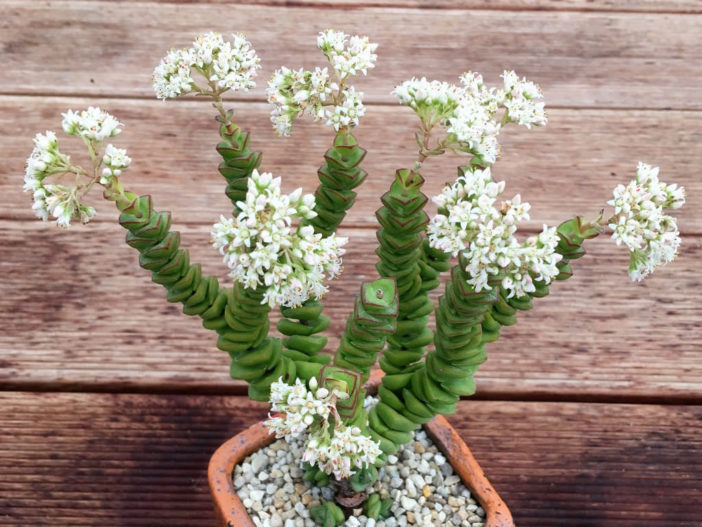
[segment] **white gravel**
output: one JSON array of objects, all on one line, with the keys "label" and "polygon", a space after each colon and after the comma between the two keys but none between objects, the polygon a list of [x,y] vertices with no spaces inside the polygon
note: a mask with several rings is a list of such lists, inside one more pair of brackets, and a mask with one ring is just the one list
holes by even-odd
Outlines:
[{"label": "white gravel", "polygon": [[[343,524],[348,527],[405,527],[412,525],[423,527],[445,526],[450,527],[484,527],[485,513],[453,470],[451,466],[422,429],[415,433],[414,441],[403,446],[396,455],[389,456],[387,465],[379,471],[379,477],[374,487],[382,498],[393,498],[392,517],[376,521],[363,515],[361,506]],[[233,480],[239,496],[257,527],[314,527],[308,508],[319,505],[322,499],[331,500],[334,492],[328,487],[320,489],[302,481],[303,472],[298,464],[303,448],[303,439],[288,442],[280,440],[246,458],[243,462],[235,467]]]}]

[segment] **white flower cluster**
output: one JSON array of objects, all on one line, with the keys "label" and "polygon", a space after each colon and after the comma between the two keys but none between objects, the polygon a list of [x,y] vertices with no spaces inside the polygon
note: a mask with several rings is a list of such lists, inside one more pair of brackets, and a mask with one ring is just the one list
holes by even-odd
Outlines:
[{"label": "white flower cluster", "polygon": [[374,464],[381,452],[379,443],[374,441],[371,437],[364,435],[359,427],[336,426],[331,437],[326,434],[310,434],[303,457],[303,461],[315,465],[321,470],[329,474],[333,474],[337,480],[351,477],[355,472],[354,468],[364,468]]},{"label": "white flower cluster", "polygon": [[395,88],[392,93],[398,98],[399,102],[412,108],[426,127],[430,128],[438,123],[445,122],[455,111],[463,94],[461,88],[446,82],[436,81],[429,81],[423,77],[421,79],[413,78],[404,82]]},{"label": "white flower cluster", "polygon": [[[83,187],[57,184],[44,180],[51,176],[60,177],[67,174],[78,176],[93,177],[80,167],[75,167],[70,164],[70,157],[59,152],[56,134],[50,130],[43,134],[37,134],[34,139],[34,148],[27,161],[24,180],[24,192],[32,192],[34,202],[32,207],[37,217],[45,221],[51,217],[55,218],[57,225],[64,228],[69,228],[72,220],[77,218],[85,224],[95,216],[95,208],[82,204],[79,190]],[[89,107],[86,111],[76,112],[69,110],[63,114],[62,128],[67,134],[79,137],[88,145],[96,171],[102,161],[105,165],[100,180],[102,184],[108,183],[111,178],[119,176],[122,169],[130,165],[131,160],[126,154],[126,150],[116,148],[110,144],[106,147],[104,157],[100,156],[103,141],[120,133],[122,125],[115,117],[97,107]]]},{"label": "white flower cluster", "polygon": [[542,99],[543,95],[538,85],[523,78],[520,80],[517,74],[513,71],[505,71],[503,75],[504,82],[505,98],[503,103],[507,111],[507,116],[510,121],[529,128],[533,125],[538,126],[542,126],[546,124],[547,120]]},{"label": "white flower cluster", "polygon": [[110,137],[118,135],[121,131],[122,124],[113,116],[97,107],[89,107],[88,109],[80,112],[74,112],[70,109],[65,113],[62,114],[63,118],[62,127],[67,134],[80,137],[87,141],[101,142]]},{"label": "white flower cluster", "polygon": [[229,274],[246,288],[253,289],[263,285],[266,289],[263,301],[272,307],[278,304],[285,306],[299,305],[309,298],[322,296],[327,290],[323,280],[333,278],[341,272],[341,257],[348,238],[331,235],[327,237],[315,233],[312,226],[294,226],[293,219],[314,218],[315,199],[312,194],[302,195],[301,188],[288,195],[282,195],[279,178],[273,178],[271,174],[254,171],[248,182],[246,201],[237,202],[240,212],[236,218],[230,219],[223,218],[214,227],[212,235],[213,245],[223,254],[226,265],[233,271]]},{"label": "white flower cluster", "polygon": [[311,379],[309,388],[299,379],[291,386],[280,379],[271,384],[271,411],[282,415],[270,417],[265,423],[271,433],[275,434],[277,438],[289,437],[293,438],[298,436],[314,424],[320,425],[323,421],[327,421],[330,415],[336,411],[336,400],[349,398],[348,394],[335,390],[331,394],[327,388],[319,388],[316,379]]},{"label": "white flower cluster", "polygon": [[126,149],[115,148],[112,144],[108,144],[103,157],[103,162],[105,166],[102,172],[102,176],[100,179],[100,184],[107,184],[113,178],[121,176],[121,170],[128,167],[131,162],[131,158],[127,156]]},{"label": "white flower cluster", "polygon": [[269,102],[273,105],[271,120],[277,133],[286,136],[290,134],[293,120],[305,113],[309,113],[315,121],[326,119],[326,124],[332,126],[337,130],[359,124],[359,119],[366,112],[361,100],[364,94],[345,84],[346,78],[361,72],[366,75],[367,70],[373,67],[377,57],[374,52],[378,45],[369,42],[367,37],[351,36],[331,30],[320,33],[318,40],[318,45],[328,59],[332,67],[332,73],[326,68],[315,67],[314,71],[294,70],[284,67],[276,70],[268,84],[267,93]]},{"label": "white flower cluster", "polygon": [[377,57],[375,52],[379,44],[370,42],[367,36],[350,35],[330,29],[320,33],[316,43],[328,59],[334,70],[340,78],[355,75],[359,72],[366,74],[368,69],[374,68]]},{"label": "white flower cluster", "polygon": [[24,191],[32,193],[34,202],[32,207],[37,217],[45,221],[51,217],[55,218],[57,225],[63,228],[69,228],[71,219],[76,215],[86,222],[90,220],[95,212],[93,208],[81,206],[74,200],[69,188],[64,186],[43,182],[46,177],[68,171],[70,166],[70,158],[59,151],[55,133],[47,130],[44,134],[38,133],[34,139],[34,148],[30,156],[27,160],[24,181]]},{"label": "white flower cluster", "polygon": [[[269,430],[279,438],[294,438],[307,431],[308,435],[302,461],[317,466],[328,474],[332,474],[338,479],[347,478],[354,474],[354,468],[362,468],[374,463],[381,451],[378,443],[362,433],[359,427],[348,427],[342,424],[336,409],[336,401],[348,398],[349,394],[335,390],[330,391],[326,388],[318,386],[317,379],[313,378],[309,382],[309,389],[297,378],[294,385],[289,385],[280,380],[271,384],[271,410],[283,414],[270,417],[265,423]],[[330,416],[334,418],[334,427],[330,430]]]},{"label": "white flower cluster", "polygon": [[232,41],[225,41],[220,33],[210,32],[198,36],[190,48],[169,51],[154,70],[153,77],[153,86],[158,98],[163,99],[172,98],[199,89],[191,74],[193,69],[200,73],[210,82],[214,82],[216,87],[223,91],[229,89],[247,91],[255,86],[254,78],[260,66],[260,60],[251,44],[243,35],[237,34],[232,35]]},{"label": "white flower cluster", "polygon": [[[449,135],[444,146],[471,153],[480,157],[487,165],[495,162],[499,149],[497,138],[503,123],[514,122],[528,127],[546,124],[543,102],[539,101],[541,93],[536,85],[518,77],[513,71],[504,71],[504,89],[487,88],[484,84],[482,76],[472,72],[465,73],[460,78],[462,86],[444,82],[413,78],[396,87],[393,92],[401,104],[407,105],[417,113],[425,130],[431,130],[437,123],[445,126]],[[496,115],[501,106],[505,108],[505,114],[501,122],[497,122]]]},{"label": "white flower cluster", "polygon": [[664,209],[677,209],[685,203],[685,189],[674,184],[668,185],[658,180],[659,168],[639,162],[635,179],[625,186],[619,184],[614,190],[613,199],[607,203],[615,207],[615,214],[609,226],[613,231],[612,237],[618,245],[625,244],[631,252],[630,259],[629,274],[633,281],[640,281],[657,267],[673,260],[676,255],[681,242],[675,219],[665,214]]},{"label": "white flower cluster", "polygon": [[555,251],[558,241],[557,229],[544,226],[543,231],[521,243],[514,237],[518,222],[529,218],[530,204],[521,201],[520,195],[501,203],[500,209],[495,207],[496,199],[504,190],[504,182],[494,182],[488,168],[467,173],[451,185],[444,188],[441,194],[433,199],[439,207],[439,213],[433,217],[428,227],[428,238],[431,246],[454,255],[462,253],[467,265],[466,270],[471,278],[467,281],[478,291],[491,289],[488,281],[498,275],[502,276],[501,286],[509,292],[508,297],[524,295],[535,290],[533,279],[549,283],[560,273],[556,265],[563,257]]}]

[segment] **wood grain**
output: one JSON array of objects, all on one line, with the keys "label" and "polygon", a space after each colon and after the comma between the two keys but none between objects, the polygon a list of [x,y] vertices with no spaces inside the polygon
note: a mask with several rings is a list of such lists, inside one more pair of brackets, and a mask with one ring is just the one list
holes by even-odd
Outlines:
[{"label": "wood grain", "polygon": [[[240,393],[241,386],[228,378],[228,356],[214,347],[214,334],[201,328],[198,320],[183,316],[177,305],[167,304],[162,288],[150,282],[148,274],[137,266],[135,252],[123,243],[123,233],[117,225],[97,224],[63,233],[38,222],[5,222],[0,222],[6,249],[0,270],[7,279],[0,286],[0,383],[17,389],[198,391]],[[502,339],[491,347],[490,357],[477,376],[480,397],[603,398],[607,400],[630,398],[684,398],[702,396],[702,357],[699,353],[700,318],[698,261],[702,254],[700,237],[687,237],[679,259],[637,286],[626,277],[627,253],[605,239],[587,244],[591,254],[574,264],[575,276],[569,281],[556,284],[551,295],[521,317],[519,325],[504,329]],[[376,278],[371,247],[375,247],[374,233],[366,229],[345,229],[341,234],[351,236],[343,277],[334,282],[325,303],[332,320],[329,349],[334,349],[361,281]],[[182,245],[192,248],[192,261],[202,261],[204,272],[225,278],[219,255],[209,247],[207,226],[185,226]]]},{"label": "wood grain", "polygon": [[[171,210],[185,243],[207,272],[227,280],[217,253],[208,246],[209,224],[231,209],[218,174],[212,111],[203,100],[154,101],[151,72],[168,48],[188,45],[195,34],[209,30],[245,32],[264,61],[257,89],[235,97],[238,118],[265,152],[263,169],[285,177],[285,188],[314,189],[316,170],[331,139],[325,126],[308,122],[297,124],[289,140],[274,136],[263,99],[266,81],[277,66],[321,66],[315,33],[328,27],[366,34],[380,43],[378,67],[356,83],[369,105],[356,135],[369,151],[365,166],[370,174],[341,234],[352,236],[343,274],[325,300],[332,321],[329,348],[333,349],[361,280],[375,279],[373,212],[395,169],[413,164],[415,117],[390,96],[391,87],[414,75],[450,80],[468,69],[482,72],[491,84],[506,67],[540,83],[550,112],[546,129],[505,129],[495,177],[507,180],[507,196],[518,192],[533,205],[530,231],[577,214],[595,215],[617,183],[630,180],[638,160],[660,165],[662,179],[687,186],[689,204],[677,214],[684,240],[679,259],[640,285],[630,284],[625,273],[627,255],[605,239],[588,243],[589,256],[574,264],[575,277],[558,285],[495,344],[478,374],[478,397],[461,403],[452,421],[522,526],[692,527],[699,525],[699,497],[702,493],[702,305],[699,300],[702,249],[701,110],[702,3],[697,0],[289,0],[50,1],[0,0],[0,152],[0,442],[0,523],[9,527],[35,525],[206,526],[214,522],[206,478],[207,458],[222,441],[265,416],[266,406],[239,396],[246,388],[228,377],[228,356],[215,348],[213,334],[166,302],[164,292],[139,268],[109,205],[100,203],[96,223],[64,232],[34,220],[20,184],[34,133],[60,127],[60,112],[100,104],[127,124],[116,145],[128,148],[134,162],[124,182],[136,192],[153,194],[158,209]],[[427,194],[436,193],[455,173],[456,158],[445,156],[426,163]],[[82,160],[79,145],[62,140],[62,149]]]},{"label": "wood grain", "polygon": [[[530,228],[539,230],[543,223],[555,225],[577,213],[593,218],[606,203],[615,185],[632,180],[638,160],[661,166],[661,179],[686,186],[689,205],[676,212],[682,232],[702,232],[702,216],[694,204],[702,201],[702,179],[698,176],[702,160],[702,123],[698,113],[685,111],[552,110],[547,127],[529,130],[518,126],[506,127],[501,136],[503,154],[494,169],[495,178],[507,180],[506,197],[519,193],[532,204]],[[0,97],[0,128],[14,131],[2,139],[4,163],[0,175],[1,217],[25,220],[33,218],[30,195],[22,194],[22,176],[34,133],[47,129],[60,130],[60,113],[98,103],[126,123],[124,131],[113,143],[126,147],[134,162],[123,177],[124,184],[140,194],[151,193],[159,208],[172,211],[177,222],[214,223],[221,213],[228,214],[232,209],[223,192],[224,180],[215,170],[221,159],[213,149],[219,137],[207,103],[110,99],[97,101],[83,98],[54,98]],[[396,105],[371,106],[355,134],[369,152],[363,165],[370,175],[360,188],[358,200],[343,224],[347,226],[376,226],[374,212],[379,205],[378,198],[389,188],[395,169],[411,166],[417,155],[413,134],[418,121],[409,109]],[[262,169],[283,176],[285,188],[302,187],[310,193],[318,184],[316,172],[332,139],[326,126],[305,120],[295,125],[291,138],[278,138],[273,131],[268,118],[269,106],[261,103],[235,104],[239,123],[252,131],[251,144],[265,153]],[[425,162],[426,194],[436,195],[445,183],[453,180],[462,158],[449,153]],[[61,134],[60,146],[76,163],[89,164],[82,142]],[[96,222],[117,217],[111,204],[103,202],[97,189],[91,197],[99,212]]]},{"label": "wood grain", "polygon": [[[702,8],[696,0],[501,0],[367,0],[356,2],[348,0],[238,0],[237,3],[264,6],[285,6],[331,8],[347,8],[370,7],[386,8],[391,7],[406,7],[426,9],[479,9],[502,10],[543,10],[566,11],[600,11],[674,13],[701,13]],[[233,0],[150,0],[152,1],[175,4],[206,4],[231,5]],[[94,0],[98,1],[117,1],[130,2],[143,0]]]},{"label": "wood grain", "polygon": [[[265,416],[265,406],[242,397],[106,394],[47,394],[0,392],[0,520],[7,526],[41,525],[70,526],[107,524],[126,526],[168,525],[193,527],[211,525],[213,520],[206,478],[207,458],[226,439]],[[701,406],[603,405],[568,403],[462,402],[450,419],[512,511],[518,526],[553,526],[616,525],[625,527],[696,526],[698,522],[697,497],[701,489],[702,465],[699,458],[702,411]]]},{"label": "wood grain", "polygon": [[262,99],[266,80],[278,65],[309,67],[322,61],[314,39],[319,30],[330,27],[367,34],[380,44],[378,67],[356,84],[370,102],[389,102],[391,87],[414,75],[450,80],[466,70],[480,71],[492,82],[507,67],[543,85],[550,105],[571,107],[702,108],[698,90],[702,77],[700,20],[696,15],[598,12],[517,11],[375,8],[342,9],[248,5],[227,5],[226,12],[217,4],[112,3],[75,1],[52,3],[5,0],[1,3],[5,14],[0,22],[0,49],[4,51],[0,83],[5,94],[115,95],[152,97],[150,81],[153,68],[169,48],[189,45],[195,34],[209,29],[245,31],[264,61],[260,84],[246,98]]}]

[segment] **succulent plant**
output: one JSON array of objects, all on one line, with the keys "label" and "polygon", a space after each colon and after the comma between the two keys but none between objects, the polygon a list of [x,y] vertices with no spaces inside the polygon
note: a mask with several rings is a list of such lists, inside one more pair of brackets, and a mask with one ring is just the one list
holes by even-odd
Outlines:
[{"label": "succulent plant", "polygon": [[[267,87],[275,130],[289,135],[294,120],[306,113],[334,128],[334,138],[318,171],[319,184],[313,194],[281,193],[280,179],[259,171],[263,157],[222,101],[223,92],[253,87],[259,61],[251,45],[241,34],[228,41],[214,32],[199,36],[190,48],[169,52],[153,73],[156,94],[162,99],[188,94],[210,98],[218,112],[220,166],[234,213],[215,225],[212,237],[234,279],[230,286],[222,286],[215,276],[203,276],[200,264],[192,263],[177,231],[171,231],[171,214],[155,210],[151,196],[138,196],[124,189],[121,175],[131,162],[125,151],[105,142],[121,132],[121,122],[98,108],[64,113],[63,130],[84,140],[93,166],[87,169],[74,165],[59,149],[56,133],[38,134],[26,170],[25,189],[33,193],[35,213],[45,221],[52,217],[64,228],[75,218],[87,223],[96,212],[83,202],[91,186],[103,186],[104,196],[120,210],[119,223],[127,230],[126,243],[139,252],[139,263],[166,290],[167,301],[182,304],[184,314],[200,317],[204,327],[216,333],[216,346],[231,357],[231,378],[247,382],[250,398],[273,403],[268,426],[278,437],[306,434],[305,480],[320,484],[336,483],[338,504],[327,501],[310,512],[321,526],[341,525],[345,508],[363,504],[368,518],[387,516],[390,503],[369,491],[388,456],[412,439],[415,430],[438,414],[454,413],[458,399],[475,393],[474,376],[503,327],[516,324],[519,311],[530,310],[535,299],[547,296],[551,282],[572,276],[571,262],[585,255],[583,243],[611,227],[616,243],[626,245],[631,253],[630,274],[636,281],[675,256],[680,240],[674,218],[663,213],[684,204],[684,188],[659,182],[657,168],[640,163],[635,181],[614,190],[612,217],[574,217],[521,241],[515,236],[518,222],[529,217],[530,206],[518,196],[498,202],[505,185],[492,179],[491,167],[497,158],[499,132],[510,123],[529,127],[547,124],[540,88],[511,72],[504,72],[502,88],[487,88],[479,74],[464,73],[460,85],[414,78],[394,88],[397,98],[419,116],[418,159],[411,167],[398,169],[378,211],[377,279],[362,284],[334,355],[326,354],[328,319],[319,300],[327,290],[325,282],[339,273],[345,239],[335,235],[367,174],[361,167],[366,153],[352,133],[365,111],[361,94],[350,85],[351,78],[374,67],[376,46],[366,38],[329,30],[319,34],[318,44],[330,65],[310,71],[280,68]],[[427,213],[422,166],[429,158],[449,151],[466,156],[454,182],[434,198],[439,210],[431,219]],[[384,374],[375,402],[366,404],[364,384],[377,361]],[[279,337],[270,336],[270,311],[280,305]],[[76,176],[76,186],[60,185],[53,179],[67,174]],[[444,291],[436,303],[429,294],[443,283]]]}]

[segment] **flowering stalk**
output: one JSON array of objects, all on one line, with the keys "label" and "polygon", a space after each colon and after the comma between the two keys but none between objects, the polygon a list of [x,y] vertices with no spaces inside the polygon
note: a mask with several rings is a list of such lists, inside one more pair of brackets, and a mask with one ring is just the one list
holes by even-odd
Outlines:
[{"label": "flowering stalk", "polygon": [[[325,154],[325,162],[318,171],[320,183],[315,192],[314,217],[302,219],[302,225],[313,227],[316,234],[327,236],[334,234],[349,208],[353,205],[356,195],[354,189],[364,181],[366,174],[359,166],[365,155],[365,150],[358,146],[354,137],[345,130],[336,134],[333,145]],[[304,355],[308,360],[325,364],[332,358],[318,353],[326,346],[328,337],[317,335],[329,326],[329,318],[321,315],[323,307],[317,299],[307,299],[299,308],[280,308],[284,317],[278,324],[278,331],[287,336],[284,342],[286,356],[300,359]]]},{"label": "flowering stalk", "polygon": [[[485,313],[482,323],[481,343],[493,342],[498,339],[501,327],[515,324],[517,312],[532,309],[532,298],[540,298],[546,296],[549,292],[549,286],[545,281],[533,278],[534,290],[526,292],[523,296],[509,296],[509,292],[503,288],[499,288],[499,294],[489,312]],[[566,280],[572,276],[570,261],[580,258],[585,255],[585,251],[582,247],[584,240],[594,238],[604,231],[597,222],[588,223],[578,216],[561,224],[557,229],[559,240],[555,250],[562,257],[556,265],[558,273],[553,279],[558,280]]]},{"label": "flowering stalk", "polygon": [[154,211],[151,196],[138,197],[122,190],[121,185],[116,183],[106,189],[105,197],[116,203],[121,212],[119,222],[127,231],[127,244],[140,251],[139,266],[152,271],[152,280],[167,288],[167,301],[184,303],[183,312],[191,316],[198,315],[203,319],[203,326],[218,333],[217,347],[231,355],[231,377],[249,382],[249,396],[255,400],[268,400],[270,384],[279,377],[295,378],[296,371],[295,364],[281,355],[281,346],[278,339],[267,338],[269,325],[268,316],[269,307],[261,304],[262,293],[245,289],[238,283],[231,289],[221,289],[215,276],[202,276],[200,264],[191,264],[188,251],[180,247],[180,234],[176,231],[170,231],[171,217],[169,212]]},{"label": "flowering stalk", "polygon": [[[484,319],[494,323],[495,317],[506,321],[504,311],[515,309],[505,302],[513,297],[516,305],[524,305],[525,292],[535,290],[533,275],[544,285],[560,274],[567,275],[569,268],[561,255],[556,253],[556,230],[545,229],[543,233],[520,244],[513,236],[518,221],[528,217],[529,204],[521,202],[519,196],[504,202],[498,210],[494,205],[505,184],[492,182],[489,169],[480,170],[474,164],[459,170],[459,178],[435,199],[439,205],[439,211],[428,228],[430,248],[459,255],[459,263],[451,271],[451,278],[436,310],[437,331],[433,341],[436,348],[428,352],[424,362],[389,372],[379,392],[380,402],[368,416],[373,438],[379,440],[384,453],[390,453],[411,436],[412,431],[438,413],[453,413],[459,396],[472,394],[475,390],[473,375],[486,356],[482,332]],[[582,242],[569,222],[561,227],[569,243]],[[572,258],[580,254],[564,244],[564,250]],[[490,318],[491,309],[497,314]]]},{"label": "flowering stalk", "polygon": [[[359,166],[366,154],[351,133],[351,128],[358,123],[365,110],[362,104],[362,94],[348,85],[349,78],[374,66],[376,45],[370,43],[366,37],[351,36],[331,30],[319,34],[318,45],[333,69],[316,67],[314,71],[294,70],[284,67],[276,71],[269,83],[268,91],[269,101],[275,106],[270,117],[275,129],[281,135],[290,135],[293,120],[305,113],[310,113],[316,121],[327,118],[326,124],[333,126],[337,132],[332,147],[325,153],[325,162],[318,172],[320,183],[315,192],[315,217],[303,219],[302,225],[313,227],[316,234],[327,236],[333,235],[357,196],[353,189],[362,183],[367,174]],[[316,334],[328,326],[328,318],[321,316],[322,305],[315,299],[307,299],[299,309],[282,308],[284,318],[278,323],[278,330],[288,337],[284,341],[287,355],[293,357],[308,356],[311,361],[327,363],[327,356],[317,354],[326,346],[327,338]]]},{"label": "flowering stalk", "polygon": [[290,386],[281,379],[273,384],[271,390],[271,411],[280,413],[269,417],[265,424],[278,438],[292,438],[304,433],[307,437],[302,461],[305,468],[305,479],[322,484],[330,482],[327,476],[333,476],[339,484],[350,478],[353,482],[359,475],[371,472],[377,477],[374,465],[380,453],[379,445],[372,441],[365,432],[366,426],[366,417],[362,404],[365,396],[360,375],[354,371],[331,367],[323,367],[317,378],[309,379],[309,388],[298,379]]}]

